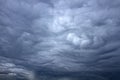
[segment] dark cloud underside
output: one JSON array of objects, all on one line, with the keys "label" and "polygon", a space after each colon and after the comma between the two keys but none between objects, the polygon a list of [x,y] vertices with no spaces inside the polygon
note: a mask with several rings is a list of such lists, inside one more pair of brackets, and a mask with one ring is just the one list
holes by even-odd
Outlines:
[{"label": "dark cloud underside", "polygon": [[[0,0],[0,77],[2,80],[6,76],[11,77],[11,79],[17,79],[16,76],[23,79],[26,78],[30,80],[37,80],[38,75],[43,75],[43,76],[38,77],[44,80],[50,78],[53,80],[73,80],[73,79],[77,80],[81,78],[83,80],[87,80],[85,77],[87,76],[88,79],[105,80],[107,80],[98,75],[93,73],[98,71],[103,72],[113,72],[120,71],[120,34],[119,36],[120,28],[120,0],[73,0],[75,1],[69,0]],[[59,77],[65,75],[71,75],[75,76],[75,75],[79,76],[78,78],[70,77],[71,78],[65,77]],[[51,73],[53,75],[57,75],[58,77],[51,77]],[[91,70],[93,75],[88,75]],[[46,73],[47,77],[44,76]]]}]

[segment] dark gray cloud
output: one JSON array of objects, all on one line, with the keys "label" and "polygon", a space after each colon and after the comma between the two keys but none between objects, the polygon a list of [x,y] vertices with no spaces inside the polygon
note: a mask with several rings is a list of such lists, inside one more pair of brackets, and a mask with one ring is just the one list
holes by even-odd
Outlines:
[{"label": "dark gray cloud", "polygon": [[[74,2],[69,0],[47,0],[49,1],[43,0],[0,0],[0,61],[0,72],[8,72],[13,75],[18,75],[15,73],[23,74],[27,75],[27,78],[35,79],[35,74],[38,75],[37,72],[42,71],[47,73],[47,71],[63,72],[67,72],[69,73],[73,72],[92,71],[94,72],[99,71],[103,72],[104,71],[120,71],[120,60],[119,62],[120,54],[119,56],[120,50],[120,38],[119,34],[120,30],[119,25],[120,27],[120,1],[116,0],[112,1],[113,0],[74,0]],[[58,80],[69,80],[68,78],[64,77]],[[84,77],[83,80],[87,80]],[[4,71],[2,71],[3,69],[4,67]]]}]

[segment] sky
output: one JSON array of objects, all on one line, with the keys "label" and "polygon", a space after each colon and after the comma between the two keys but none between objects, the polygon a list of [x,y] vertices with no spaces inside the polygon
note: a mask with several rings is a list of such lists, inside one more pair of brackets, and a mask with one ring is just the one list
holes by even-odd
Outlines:
[{"label": "sky", "polygon": [[[93,80],[93,78],[97,80],[120,80],[116,78],[120,69],[120,34],[119,36],[120,30],[120,0],[62,0],[0,0],[0,79],[3,79],[7,76],[14,78],[18,80],[22,78],[24,80],[74,80],[86,80],[88,79]],[[114,75],[109,73],[107,72],[114,73]],[[73,75],[75,77],[69,77]],[[114,76],[110,78],[109,76]],[[57,75],[57,77],[54,76]],[[77,79],[76,77],[77,74]]]}]

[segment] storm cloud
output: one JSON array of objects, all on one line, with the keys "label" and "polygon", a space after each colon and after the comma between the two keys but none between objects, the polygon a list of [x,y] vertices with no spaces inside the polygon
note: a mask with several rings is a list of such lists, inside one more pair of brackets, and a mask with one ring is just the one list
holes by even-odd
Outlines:
[{"label": "storm cloud", "polygon": [[[6,75],[19,76],[23,76],[22,78],[26,77],[31,80],[39,80],[35,77],[41,75],[41,72],[45,74],[55,74],[60,73],[59,75],[72,73],[81,74],[81,72],[109,72],[113,72],[120,71],[120,34],[119,36],[120,30],[120,0],[73,0],[75,1],[69,0],[0,0],[0,73]],[[97,74],[98,79],[94,78],[94,79],[99,80],[107,80],[98,75]],[[70,80],[65,77],[60,78],[54,80]],[[87,78],[80,77],[78,79],[87,80]],[[39,77],[44,80],[49,80],[43,77]],[[93,79],[84,73],[83,75],[88,76],[89,79]],[[89,75],[94,77],[97,75]],[[53,80],[55,78],[50,78]],[[73,78],[69,79],[73,80]]]}]

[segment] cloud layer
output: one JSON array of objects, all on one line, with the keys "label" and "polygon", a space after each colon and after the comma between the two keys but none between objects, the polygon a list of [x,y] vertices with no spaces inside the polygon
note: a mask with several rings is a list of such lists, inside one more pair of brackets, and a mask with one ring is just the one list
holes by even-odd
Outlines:
[{"label": "cloud layer", "polygon": [[[74,0],[74,2],[71,0],[50,0],[46,1],[42,0],[0,0],[0,61],[1,59],[0,66],[0,70],[7,65],[12,65],[13,63],[15,70],[19,66],[25,67],[22,70],[39,71],[44,70],[42,69],[58,72],[70,72],[93,71],[120,71],[120,60],[119,62],[120,54],[120,38],[119,34],[120,30],[120,2],[119,0],[99,0],[101,1],[95,0]],[[7,59],[11,60],[10,63]],[[7,62],[2,62],[4,60]],[[8,70],[8,69],[4,71],[6,72]],[[28,67],[28,69],[25,68]]]}]

